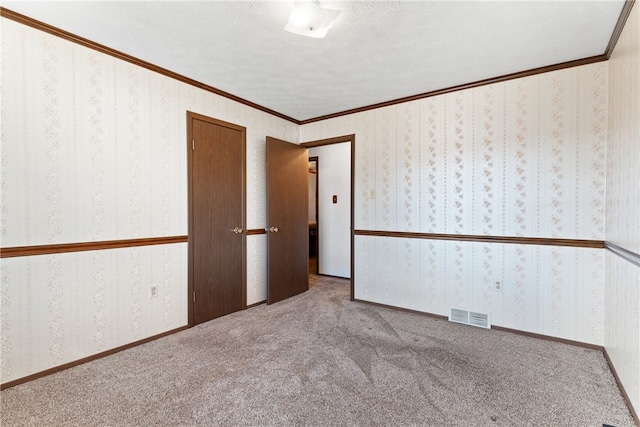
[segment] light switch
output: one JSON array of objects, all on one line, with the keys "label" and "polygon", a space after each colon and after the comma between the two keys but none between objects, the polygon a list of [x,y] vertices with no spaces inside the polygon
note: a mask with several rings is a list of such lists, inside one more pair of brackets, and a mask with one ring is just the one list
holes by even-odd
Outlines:
[{"label": "light switch", "polygon": [[337,202],[337,195],[333,195],[333,203],[336,204]]}]

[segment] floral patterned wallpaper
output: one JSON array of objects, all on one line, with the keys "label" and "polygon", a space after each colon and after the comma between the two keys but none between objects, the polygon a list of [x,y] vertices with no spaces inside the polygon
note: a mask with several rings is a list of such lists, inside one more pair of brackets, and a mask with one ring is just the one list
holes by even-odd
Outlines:
[{"label": "floral patterned wallpaper", "polygon": [[[638,9],[636,5],[612,60],[477,88],[299,126],[2,18],[1,94],[2,134],[0,233],[3,247],[187,234],[185,110],[193,111],[247,127],[247,228],[265,227],[264,135],[297,142],[356,133],[355,219],[357,229],[606,240],[639,251],[640,221],[633,215],[638,187],[630,178],[638,155],[637,126],[624,127],[638,118],[636,85],[627,80],[638,74]],[[639,274],[615,256],[598,249],[460,242],[361,236],[356,237],[355,282],[356,298],[445,315],[451,306],[489,312],[497,325],[606,346],[638,409],[638,320],[620,333],[620,313],[637,313]],[[1,263],[0,314],[3,383],[186,324],[187,244],[176,244],[91,252],[5,259]],[[266,237],[248,237],[248,305],[266,298]],[[159,284],[159,298],[148,299],[148,283]],[[504,285],[502,292],[492,290],[497,279]]]},{"label": "floral patterned wallpaper", "polygon": [[[2,247],[187,235],[187,169],[186,110],[247,127],[247,228],[264,228],[266,219],[264,139],[266,135],[297,142],[297,125],[103,54],[2,18],[1,110],[2,130],[0,233]],[[3,259],[0,268],[2,278],[0,310],[2,366],[1,373],[3,383],[185,325],[187,321],[187,243],[167,245]],[[247,237],[247,304],[252,304],[266,299],[266,238],[259,235]],[[158,298],[149,298],[150,284],[158,285]]]},{"label": "floral patterned wallpaper", "polygon": [[[609,142],[607,167],[606,240],[640,255],[640,7],[636,1],[609,62]],[[605,346],[609,355],[637,413],[640,414],[640,268],[612,253],[607,253],[606,261],[605,314]]]},{"label": "floral patterned wallpaper", "polygon": [[[607,63],[597,63],[438,96],[302,126],[301,142],[356,133],[355,229],[433,233],[603,240],[605,231],[605,184],[607,129]],[[604,294],[604,252],[598,249],[461,242],[363,236],[356,236],[355,267],[355,298],[444,315],[453,307],[489,313],[495,325],[595,344],[603,344]],[[502,283],[502,292],[493,291],[496,280]]]}]

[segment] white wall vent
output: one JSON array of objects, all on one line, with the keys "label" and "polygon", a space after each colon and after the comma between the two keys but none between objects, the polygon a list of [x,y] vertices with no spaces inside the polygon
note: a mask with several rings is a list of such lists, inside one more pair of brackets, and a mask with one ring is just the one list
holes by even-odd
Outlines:
[{"label": "white wall vent", "polygon": [[490,315],[485,313],[479,313],[455,308],[451,308],[449,317],[449,321],[453,322],[460,323],[483,328],[490,329],[491,326],[490,321]]}]

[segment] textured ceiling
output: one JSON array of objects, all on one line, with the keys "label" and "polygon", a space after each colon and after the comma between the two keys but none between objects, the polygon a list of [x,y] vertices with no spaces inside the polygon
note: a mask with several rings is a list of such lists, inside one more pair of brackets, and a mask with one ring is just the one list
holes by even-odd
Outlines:
[{"label": "textured ceiling", "polygon": [[1,6],[180,74],[301,121],[329,114],[535,68],[604,54],[624,4],[623,0],[596,1],[322,1],[323,6],[340,9],[341,14],[325,39],[312,39],[282,31],[292,6],[292,1],[198,1],[24,2],[4,1]]}]

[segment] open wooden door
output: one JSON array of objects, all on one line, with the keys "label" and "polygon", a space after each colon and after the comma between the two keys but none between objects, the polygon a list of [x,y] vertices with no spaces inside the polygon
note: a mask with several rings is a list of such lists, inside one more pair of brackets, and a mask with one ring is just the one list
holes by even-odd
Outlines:
[{"label": "open wooden door", "polygon": [[267,225],[268,248],[267,263],[268,267],[267,304],[275,303],[308,290],[309,284],[308,261],[308,154],[306,148],[267,136],[266,140],[267,186]]}]

